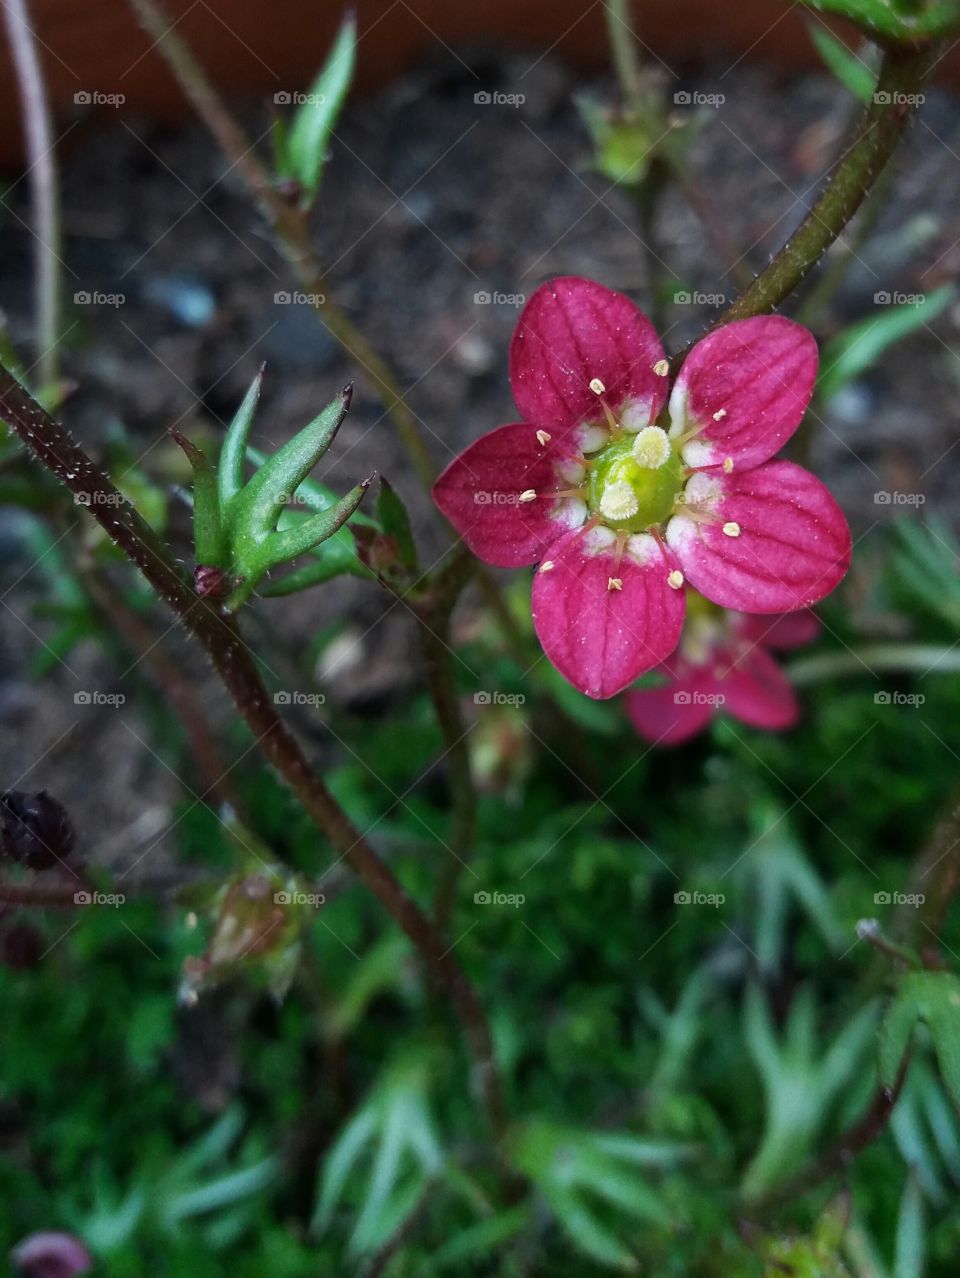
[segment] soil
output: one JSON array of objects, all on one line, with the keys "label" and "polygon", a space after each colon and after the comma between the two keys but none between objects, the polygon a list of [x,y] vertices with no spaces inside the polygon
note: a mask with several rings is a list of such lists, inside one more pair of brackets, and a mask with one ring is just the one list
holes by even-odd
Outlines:
[{"label": "soil", "polygon": [[[333,295],[396,366],[439,465],[480,433],[513,417],[505,355],[520,299],[554,273],[582,274],[627,291],[649,308],[651,276],[631,197],[586,168],[587,140],[571,97],[585,88],[556,60],[458,51],[347,109],[332,152],[315,228]],[[271,448],[308,420],[348,379],[358,380],[353,410],[317,477],[341,491],[376,468],[408,499],[428,554],[442,551],[443,535],[375,398],[306,304],[282,300],[295,286],[232,174],[200,125],[174,129],[142,119],[102,119],[99,131],[63,144],[62,177],[68,305],[65,371],[77,386],[64,411],[73,432],[97,455],[121,428],[144,469],[167,479],[177,467],[167,428],[209,438],[222,429],[262,360],[268,365],[256,442]],[[0,629],[0,779],[5,787],[50,788],[71,808],[91,858],[130,864],[150,845],[171,845],[169,812],[185,796],[175,776],[151,754],[150,712],[134,698],[122,709],[75,705],[76,689],[118,687],[127,666],[84,643],[40,681],[30,671],[52,626],[37,610],[50,593],[14,511],[0,513],[0,555],[5,566]],[[693,165],[731,241],[757,270],[797,223],[855,105],[828,75],[789,77],[743,60],[724,73],[706,68],[674,87],[725,97],[719,108],[706,107]],[[956,518],[951,450],[958,438],[956,353],[960,307],[894,350],[836,400],[816,441],[811,464],[835,489],[857,531],[869,537],[894,512],[874,502],[878,489],[923,493],[926,512]],[[955,183],[960,117],[954,97],[932,91],[902,156],[895,194],[833,304],[829,326],[874,312],[875,292],[927,293],[960,267],[960,212]],[[344,618],[350,656],[327,682],[330,699],[360,707],[405,693],[417,675],[408,617],[373,585],[346,578],[300,597],[257,605],[297,652],[336,618]],[[660,268],[670,292],[734,295],[683,199],[668,193],[658,221]],[[12,191],[0,258],[2,297],[12,339],[21,351],[30,349],[30,238],[27,183]],[[667,348],[674,350],[700,331],[713,309],[670,302],[665,307]],[[268,111],[258,103],[243,109],[250,134],[267,146]],[[478,82],[486,92],[523,93],[521,106],[474,102]],[[179,634],[168,637],[174,659],[202,675]],[[217,716],[227,713],[214,692],[202,692]],[[173,526],[182,527],[185,511],[174,503]]]}]

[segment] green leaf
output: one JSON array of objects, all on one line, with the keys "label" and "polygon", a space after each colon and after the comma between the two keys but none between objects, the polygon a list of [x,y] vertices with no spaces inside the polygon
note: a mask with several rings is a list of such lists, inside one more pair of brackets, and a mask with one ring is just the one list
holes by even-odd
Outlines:
[{"label": "green leaf", "polygon": [[346,16],[324,65],[312,84],[305,101],[299,106],[287,139],[288,167],[300,183],[309,204],[315,198],[320,186],[330,138],[351,82],[354,70],[356,49],[356,18],[351,11]]},{"label": "green leaf", "polygon": [[888,1088],[895,1086],[900,1067],[918,1022],[923,1022],[929,1029],[944,1084],[956,1104],[960,1104],[960,979],[953,972],[910,972],[902,978],[898,991],[881,1025],[879,1047],[879,1066],[881,1083]]},{"label": "green leaf", "polygon": [[288,561],[312,549],[329,538],[342,527],[358,507],[369,486],[370,481],[365,479],[327,511],[310,516],[294,525],[273,533],[267,538],[262,548],[262,563],[269,567]]},{"label": "green leaf", "polygon": [[410,519],[405,504],[386,479],[382,476],[377,501],[377,517],[384,533],[395,538],[402,566],[413,571],[417,566],[417,557]]},{"label": "green leaf", "polygon": [[[339,500],[338,494],[309,476],[302,480],[297,490],[297,501],[317,513],[327,510]],[[246,452],[249,460],[259,467],[267,462],[268,456],[253,446],[248,446]],[[364,513],[359,509],[352,518],[351,522],[372,527],[378,527],[377,521]]]},{"label": "green leaf", "polygon": [[220,507],[224,512],[244,484],[244,466],[248,438],[253,422],[261,390],[264,370],[262,366],[249,388],[227,431],[221,450],[218,465],[218,488]]},{"label": "green leaf", "polygon": [[930,322],[945,310],[954,299],[956,291],[952,284],[946,284],[916,303],[886,306],[883,313],[854,324],[828,343],[822,354],[817,392],[824,401],[829,401],[842,387],[874,365],[888,348]]},{"label": "green leaf", "polygon": [[897,1226],[893,1278],[923,1278],[925,1246],[925,1234],[923,1212],[923,1202],[918,1177],[911,1170],[901,1200]]},{"label": "green leaf", "polygon": [[193,514],[196,565],[222,567],[225,562],[226,550],[218,498],[218,485],[216,471],[204,452],[175,429],[171,434],[189,460],[193,474]]},{"label": "green leaf", "polygon": [[431,1257],[431,1267],[434,1271],[453,1266],[480,1256],[488,1257],[504,1243],[522,1231],[531,1223],[531,1209],[527,1206],[518,1206],[495,1214],[460,1232],[441,1246]]},{"label": "green leaf", "polygon": [[948,33],[960,23],[960,0],[803,0],[809,7],[817,11],[835,14],[853,21],[871,33],[909,43],[919,38],[931,38]]},{"label": "green leaf", "polygon": [[825,27],[813,24],[808,28],[811,39],[827,67],[855,97],[865,104],[871,102],[876,86],[876,70]]},{"label": "green leaf", "polygon": [[341,528],[330,537],[309,551],[309,560],[301,567],[258,588],[258,594],[267,597],[284,597],[324,583],[342,575],[350,575],[369,580],[374,579],[374,575],[358,558],[353,538],[347,528]]}]

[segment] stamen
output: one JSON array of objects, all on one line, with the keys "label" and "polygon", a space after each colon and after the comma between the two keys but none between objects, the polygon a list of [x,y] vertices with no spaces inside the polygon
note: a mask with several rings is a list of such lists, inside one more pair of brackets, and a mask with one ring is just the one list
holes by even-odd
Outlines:
[{"label": "stamen", "polygon": [[722,420],[723,418],[727,416],[727,409],[722,408],[713,413],[713,420],[718,421]]},{"label": "stamen", "polygon": [[621,591],[623,586],[623,582],[621,578],[611,577],[608,580],[607,587],[608,591],[612,590]]},{"label": "stamen", "polygon": [[735,538],[739,536],[741,532],[740,525],[733,521],[723,524],[722,532],[727,536]]},{"label": "stamen", "polygon": [[665,431],[661,428],[656,426],[646,426],[637,435],[633,447],[633,456],[639,465],[648,469],[657,469],[664,465],[670,456],[670,443]]},{"label": "stamen", "polygon": [[614,572],[618,571],[624,554],[629,535],[625,530],[618,530],[616,536],[615,550],[614,557]]},{"label": "stamen", "polygon": [[734,462],[732,457],[726,457],[722,464],[722,469],[726,474],[730,474],[734,468]]},{"label": "stamen", "polygon": [[545,447],[550,441],[552,437],[546,430],[538,430],[536,433],[536,437],[541,446]]},{"label": "stamen", "polygon": [[615,481],[606,485],[601,496],[599,505],[601,514],[611,520],[621,520],[630,518],[637,513],[639,506],[638,497],[629,483],[622,481]]},{"label": "stamen", "polygon": [[546,560],[540,565],[539,572],[544,573],[548,572],[554,569],[555,565],[554,561]]},{"label": "stamen", "polygon": [[675,590],[679,590],[684,585],[684,576],[681,570],[673,570],[668,575],[667,581],[669,586]]},{"label": "stamen", "polygon": [[606,390],[604,383],[598,378],[593,378],[589,383],[589,387],[593,393],[599,396],[604,394]]},{"label": "stamen", "polygon": [[529,489],[524,491],[519,495],[518,500],[519,503],[526,503],[535,500],[537,496],[535,489]]},{"label": "stamen", "polygon": [[665,359],[660,359],[653,367],[653,371],[657,376],[664,377],[668,376],[670,367],[669,362]]}]

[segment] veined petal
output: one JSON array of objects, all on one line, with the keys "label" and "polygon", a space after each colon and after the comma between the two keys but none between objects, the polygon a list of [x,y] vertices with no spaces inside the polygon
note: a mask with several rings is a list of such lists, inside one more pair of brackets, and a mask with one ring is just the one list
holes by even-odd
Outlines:
[{"label": "veined petal", "polygon": [[616,414],[628,408],[631,430],[654,421],[666,401],[667,377],[653,371],[664,359],[664,351],[652,324],[630,299],[595,282],[573,276],[558,278],[540,286],[525,305],[510,347],[510,378],[515,401],[523,419],[543,427],[566,431],[586,421],[603,420],[603,408],[591,383],[602,385],[604,401]]},{"label": "veined petal", "polygon": [[833,590],[848,570],[851,553],[851,536],[845,517],[826,487],[810,473],[791,462],[775,461],[740,474],[696,473],[688,482],[684,495],[687,503],[714,518],[706,523],[685,514],[672,517],[665,534],[689,583],[712,602],[744,612],[767,613],[795,611],[815,603]]},{"label": "veined petal", "polygon": [[611,698],[641,675],[663,661],[677,646],[685,612],[684,592],[669,586],[668,577],[677,567],[672,555],[647,533],[629,537],[622,554],[617,554],[617,538],[609,529],[600,527],[568,533],[551,547],[548,560],[535,573],[532,603],[534,624],[548,658],[571,683],[588,696],[599,699]]},{"label": "veined petal", "polygon": [[677,745],[698,734],[712,720],[717,708],[715,697],[720,690],[715,680],[704,672],[687,669],[686,673],[671,679],[667,686],[632,690],[625,694],[625,706],[632,725],[644,740],[656,745]]},{"label": "veined petal", "polygon": [[781,316],[761,316],[729,323],[698,342],[684,361],[670,398],[671,435],[686,434],[699,426],[700,434],[682,446],[683,459],[691,467],[721,465],[728,457],[736,469],[754,467],[774,456],[799,426],[812,394],[818,367],[818,353],[815,339],[807,329]]},{"label": "veined petal", "polygon": [[760,647],[754,647],[736,659],[717,686],[725,699],[720,709],[752,727],[769,730],[781,730],[791,727],[798,719],[799,709],[794,691],[786,676],[771,655]]},{"label": "veined petal", "polygon": [[502,567],[518,567],[539,561],[544,551],[566,531],[580,526],[586,518],[586,504],[574,498],[551,498],[548,493],[576,486],[577,462],[565,459],[549,441],[542,444],[535,426],[510,423],[483,436],[446,467],[431,490],[435,502],[473,552],[485,562]]}]

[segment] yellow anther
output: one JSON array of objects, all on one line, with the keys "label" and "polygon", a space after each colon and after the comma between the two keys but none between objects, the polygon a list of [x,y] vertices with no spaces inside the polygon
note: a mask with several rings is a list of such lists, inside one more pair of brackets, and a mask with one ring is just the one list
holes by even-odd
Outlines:
[{"label": "yellow anther", "polygon": [[608,591],[612,590],[621,591],[623,586],[623,582],[621,578],[611,577],[608,580],[607,587]]},{"label": "yellow anther", "polygon": [[555,565],[554,561],[546,560],[540,566],[539,570],[542,574],[548,572],[554,569]]},{"label": "yellow anther", "polygon": [[518,502],[525,503],[535,500],[537,496],[536,491],[532,489],[528,489],[521,493],[518,498]]},{"label": "yellow anther", "polygon": [[668,361],[665,359],[660,359],[653,367],[653,371],[657,376],[666,377],[669,373],[670,366]]},{"label": "yellow anther", "polygon": [[606,388],[603,382],[598,378],[593,378],[589,383],[589,387],[593,393],[599,396],[605,393]]},{"label": "yellow anther", "polygon": [[727,416],[727,409],[722,408],[713,413],[713,420],[718,421],[722,420],[723,418]]},{"label": "yellow anther", "polygon": [[733,521],[731,521],[724,524],[722,530],[725,535],[735,538],[739,536],[741,532],[740,525]]},{"label": "yellow anther", "polygon": [[545,447],[550,441],[552,437],[546,430],[538,430],[536,433],[536,437],[540,445]]},{"label": "yellow anther", "polygon": [[670,587],[676,590],[680,589],[684,582],[684,574],[679,570],[674,570],[669,573],[667,580]]},{"label": "yellow anther", "polygon": [[728,474],[732,472],[734,468],[734,462],[732,458],[728,456],[723,460],[722,467],[723,471]]}]

